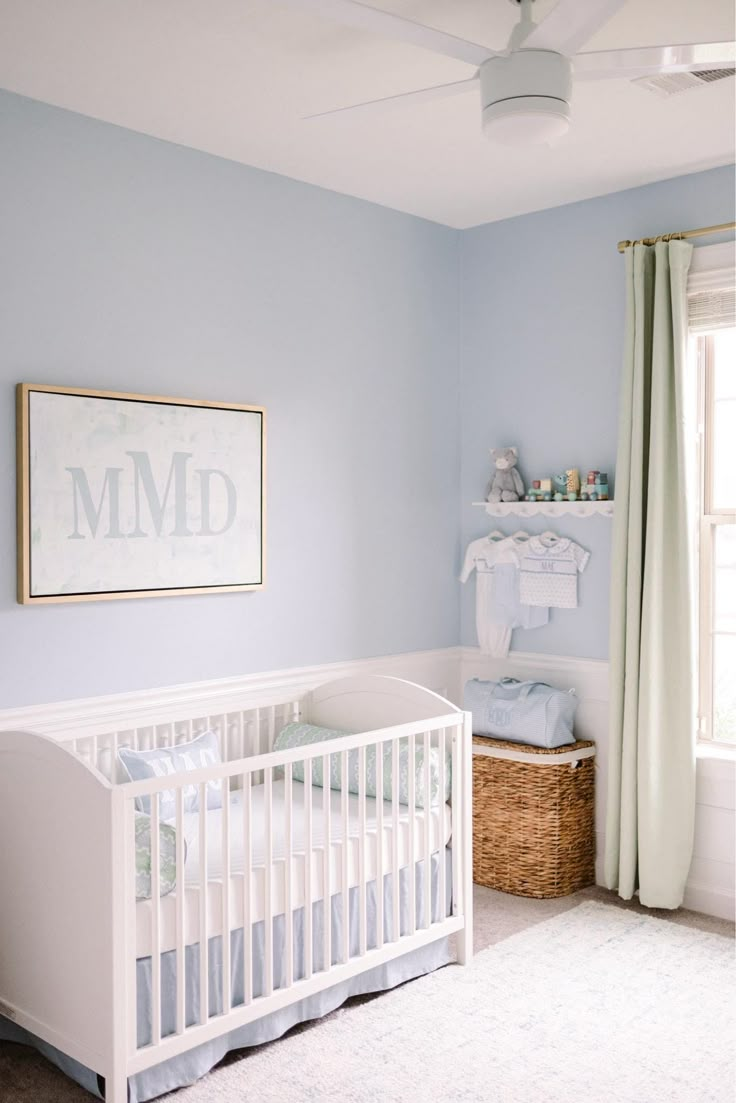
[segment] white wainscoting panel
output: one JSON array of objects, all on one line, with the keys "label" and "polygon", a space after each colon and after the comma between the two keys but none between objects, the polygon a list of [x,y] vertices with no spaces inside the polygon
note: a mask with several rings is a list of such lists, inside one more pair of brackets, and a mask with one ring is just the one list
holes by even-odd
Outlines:
[{"label": "white wainscoting panel", "polygon": [[297,698],[326,682],[344,677],[366,674],[379,674],[404,678],[425,686],[454,701],[459,695],[459,648],[448,648],[251,674],[231,678],[93,698],[38,705],[0,711],[0,730],[31,731],[50,736],[67,733],[76,728],[81,736],[167,721],[178,708],[182,717],[215,715],[228,711],[236,701],[239,708],[271,705],[290,697]]},{"label": "white wainscoting panel", "polygon": [[[541,680],[564,689],[574,688],[580,699],[576,727],[579,737],[596,742],[596,788],[597,882],[602,883],[607,775],[609,673],[606,661],[512,651],[505,660],[491,657],[470,646],[439,649],[245,675],[241,677],[0,711],[0,730],[31,730],[51,736],[77,729],[82,736],[170,719],[172,705],[181,707],[181,717],[214,715],[227,711],[230,706],[266,705],[301,695],[327,681],[357,674],[384,674],[413,680],[461,704],[463,686],[469,678],[497,679],[504,676]],[[728,758],[706,751],[698,758],[696,830],[694,853],[684,906],[724,918],[733,918],[736,911],[734,870],[736,863],[736,754]]]},{"label": "white wainscoting panel", "polygon": [[[697,768],[697,797],[694,854],[684,900],[684,907],[733,921],[736,913],[736,754],[706,748],[699,753]],[[596,741],[596,880],[602,885],[605,826],[605,807],[607,786],[609,677],[608,662],[512,651],[504,659],[483,655],[478,648],[464,647],[461,652],[461,683],[472,677],[496,679],[503,676],[542,680],[563,689],[574,688],[580,699],[575,729],[579,737]]]},{"label": "white wainscoting panel", "polygon": [[736,754],[718,753],[706,747],[699,754],[697,768],[697,797],[694,853],[685,895],[685,906],[694,910],[732,920],[736,917]]},{"label": "white wainscoting panel", "polygon": [[605,818],[608,712],[608,662],[513,651],[505,658],[497,658],[483,654],[478,648],[462,648],[461,670],[463,683],[470,678],[495,679],[506,676],[526,680],[540,680],[562,689],[575,689],[580,701],[576,718],[576,733],[578,738],[595,741],[596,747],[596,880],[602,884],[602,861]]}]

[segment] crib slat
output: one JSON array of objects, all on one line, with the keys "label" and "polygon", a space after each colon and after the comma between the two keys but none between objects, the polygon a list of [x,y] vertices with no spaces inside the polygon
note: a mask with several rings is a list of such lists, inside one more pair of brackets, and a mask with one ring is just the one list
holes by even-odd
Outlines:
[{"label": "crib slat", "polygon": [[206,1024],[209,1017],[209,987],[207,890],[208,886],[207,837],[207,783],[201,783],[198,787],[199,808],[198,812],[199,826],[199,867],[198,874],[199,896],[199,957],[200,973],[199,978],[200,992],[199,1021],[201,1025]]},{"label": "crib slat", "polygon": [[244,1006],[252,1002],[253,983],[252,966],[252,929],[251,906],[252,856],[252,806],[251,773],[242,773],[243,841],[244,864],[243,877],[243,958],[244,980]]},{"label": "crib slat", "polygon": [[129,1056],[135,1054],[137,1047],[137,962],[136,943],[137,921],[136,877],[135,809],[133,800],[124,800],[124,830],[125,838],[124,849],[126,864],[126,897],[125,902],[126,954],[127,1046]]},{"label": "crib slat", "polygon": [[159,815],[159,793],[153,793],[150,798],[150,845],[151,867],[151,948],[152,976],[152,1045],[158,1045],[161,1040],[161,964],[160,941],[160,846]]},{"label": "crib slat", "polygon": [[329,972],[332,962],[332,942],[331,938],[332,916],[331,885],[331,807],[330,768],[331,762],[329,754],[322,757],[323,779],[323,810],[324,832],[323,859],[323,925],[324,947],[324,970]]},{"label": "crib slat", "polygon": [[222,811],[221,818],[222,836],[221,847],[222,883],[222,1014],[228,1014],[231,1008],[231,970],[230,909],[231,870],[229,782],[227,778],[221,780],[222,798]]},{"label": "crib slat", "polygon": [[439,732],[439,784],[438,809],[440,818],[439,823],[438,851],[439,869],[439,920],[444,919],[446,911],[446,858],[445,835],[445,794],[447,781],[446,776],[446,729],[442,728]]},{"label": "crib slat", "polygon": [[342,846],[341,850],[342,866],[342,900],[343,938],[342,959],[345,964],[349,961],[350,951],[349,892],[349,830],[348,777],[348,755],[347,751],[341,751],[341,802],[342,824]]},{"label": "crib slat", "polygon": [[451,762],[452,766],[451,787],[451,803],[452,827],[451,832],[453,852],[451,865],[452,875],[452,915],[462,914],[459,897],[460,893],[459,861],[458,854],[460,834],[462,830],[460,798],[459,732],[455,728],[451,733]]},{"label": "crib slat", "polygon": [[307,758],[304,764],[304,820],[305,824],[304,873],[304,975],[305,979],[310,979],[313,972],[313,950],[312,895],[313,816],[312,801],[312,758]]},{"label": "crib slat", "polygon": [[393,914],[392,931],[392,941],[397,941],[400,936],[400,873],[399,848],[399,740],[392,740],[392,747],[392,873],[392,910]]},{"label": "crib slat", "polygon": [[265,843],[264,890],[264,995],[271,995],[273,991],[273,924],[272,905],[273,823],[273,768],[268,766],[264,772],[264,786],[265,808],[264,823]]},{"label": "crib slat", "polygon": [[362,746],[359,750],[359,777],[358,781],[359,825],[359,952],[361,956],[365,955],[367,947],[367,899],[366,876],[366,747]]},{"label": "crib slat", "polygon": [[179,1035],[184,1031],[186,1024],[186,982],[185,971],[186,967],[185,912],[185,846],[183,816],[183,789],[178,785],[175,791],[176,821],[176,971],[177,981],[176,1004],[176,1031]]},{"label": "crib slat", "polygon": [[384,824],[384,809],[383,786],[384,781],[383,758],[384,744],[376,744],[376,791],[377,807],[376,830],[376,864],[375,868],[376,902],[376,948],[381,949],[384,943],[384,902],[383,893],[384,885],[383,864]]},{"label": "crib slat", "polygon": [[415,842],[415,827],[416,823],[415,812],[415,802],[416,738],[414,734],[408,737],[408,845],[407,861],[409,916],[408,933],[413,936],[416,931],[416,893]]},{"label": "crib slat", "polygon": [[291,987],[293,983],[293,916],[291,900],[292,864],[292,764],[288,763],[284,769],[284,821],[285,840],[284,863],[284,934],[286,963],[285,974],[286,987]]},{"label": "crib slat", "polygon": [[[432,911],[431,907],[432,897],[432,864],[431,860],[432,816],[431,782],[430,769],[430,737],[429,732],[425,732],[423,736],[424,766],[424,927],[430,927],[432,920]],[[440,800],[437,809],[437,813],[440,820],[442,813],[442,804]]]}]

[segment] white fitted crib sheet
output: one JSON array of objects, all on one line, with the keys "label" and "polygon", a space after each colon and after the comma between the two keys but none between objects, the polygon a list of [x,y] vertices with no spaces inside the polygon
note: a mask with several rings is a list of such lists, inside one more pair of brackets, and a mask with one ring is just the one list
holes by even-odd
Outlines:
[{"label": "white fitted crib sheet", "polygon": [[[264,919],[265,815],[265,786],[253,785],[251,792],[251,873],[249,893],[244,883],[245,858],[242,792],[231,792],[229,836],[230,900],[229,926],[232,931],[244,926],[245,900],[250,901],[250,923]],[[207,811],[207,937],[214,937],[223,931],[223,842],[222,809]],[[185,940],[188,945],[199,941],[200,913],[199,813],[184,816],[184,832],[187,843],[184,894]],[[272,915],[283,914],[286,909],[286,826],[284,781],[273,782],[272,821]],[[304,905],[306,864],[305,785],[292,782],[292,859],[289,885],[291,910]],[[451,829],[451,810],[448,804],[427,810],[415,809],[413,862],[422,861],[427,849],[427,828],[431,855],[449,843]],[[312,902],[323,899],[325,825],[323,787],[311,787],[312,821],[311,894]],[[341,792],[330,790],[330,894],[343,890],[343,821]],[[348,888],[359,885],[361,877],[361,834],[358,796],[348,795]],[[377,864],[377,800],[365,798],[365,881],[375,880]],[[180,886],[160,900],[160,952],[171,950],[176,946],[177,902]],[[137,958],[150,956],[152,948],[152,902],[147,900],[137,902]],[[398,805],[398,868],[404,868],[411,861],[409,807]],[[383,801],[384,815],[382,846],[384,874],[391,873],[394,851],[392,803]]]}]

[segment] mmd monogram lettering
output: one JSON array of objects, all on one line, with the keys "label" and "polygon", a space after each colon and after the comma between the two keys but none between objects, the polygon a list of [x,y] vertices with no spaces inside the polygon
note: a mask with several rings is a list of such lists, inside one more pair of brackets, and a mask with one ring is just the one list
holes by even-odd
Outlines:
[{"label": "mmd monogram lettering", "polygon": [[[121,484],[124,467],[106,467],[98,501],[94,499],[85,467],[67,467],[72,483],[74,526],[67,539],[87,539],[87,534],[80,530],[84,520],[90,536],[96,539],[105,511],[108,521],[104,539],[124,539],[169,536],[181,537],[222,535],[230,529],[237,515],[237,491],[232,479],[219,468],[196,468],[191,473],[199,481],[200,526],[195,531],[190,527],[188,512],[188,478],[187,465],[193,454],[188,452],[173,452],[164,490],[159,494],[149,454],[145,451],[128,451],[124,454],[131,459],[130,478]],[[136,524],[129,533],[121,530],[121,493],[132,491]],[[212,488],[219,482],[224,491],[226,508],[224,521],[214,528],[212,513],[213,499]],[[167,511],[173,514],[173,527],[165,533]],[[144,501],[146,505],[152,529],[144,527]],[[170,501],[174,510],[168,511]]]}]

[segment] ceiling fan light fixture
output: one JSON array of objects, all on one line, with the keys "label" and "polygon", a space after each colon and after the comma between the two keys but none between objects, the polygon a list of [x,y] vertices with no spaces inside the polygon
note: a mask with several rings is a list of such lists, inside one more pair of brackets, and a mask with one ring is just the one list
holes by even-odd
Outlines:
[{"label": "ceiling fan light fixture", "polygon": [[483,112],[483,129],[487,138],[494,142],[509,146],[539,145],[552,142],[566,134],[570,124],[570,105],[567,101],[546,97],[525,96],[489,105]]},{"label": "ceiling fan light fixture", "polygon": [[564,135],[569,128],[572,72],[570,60],[555,51],[523,48],[508,55],[499,55],[485,61],[479,70],[483,125],[484,132],[489,139],[507,145],[526,145],[548,143]]}]

